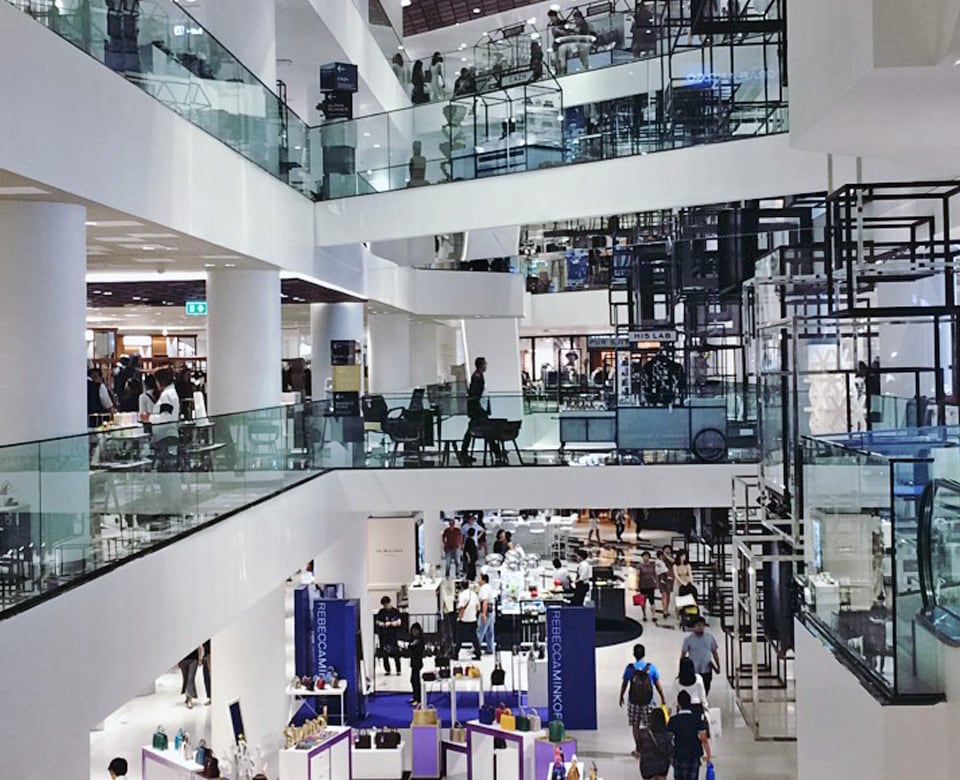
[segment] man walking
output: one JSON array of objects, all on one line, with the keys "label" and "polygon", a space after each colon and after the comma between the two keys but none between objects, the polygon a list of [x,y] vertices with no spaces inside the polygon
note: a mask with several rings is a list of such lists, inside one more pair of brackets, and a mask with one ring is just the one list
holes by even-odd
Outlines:
[{"label": "man walking", "polygon": [[[468,426],[462,442],[460,457],[461,465],[467,466],[473,463],[475,459],[468,453],[474,436],[482,436],[486,433],[487,421],[490,416],[489,411],[482,406],[482,400],[485,390],[485,380],[484,375],[487,368],[487,360],[483,357],[477,357],[474,362],[475,370],[471,377],[467,395],[467,406]],[[490,439],[489,445],[497,465],[506,465],[500,442]]]},{"label": "man walking", "polygon": [[645,646],[637,643],[633,649],[634,661],[625,667],[619,697],[619,706],[623,708],[625,695],[629,689],[627,714],[628,722],[632,729],[635,747],[632,755],[638,758],[640,749],[640,730],[649,728],[650,711],[655,705],[654,690],[659,694],[661,704],[666,703],[658,670],[653,664],[645,660]]},{"label": "man walking", "polygon": [[692,633],[688,634],[684,639],[680,658],[689,657],[693,660],[696,672],[702,676],[706,693],[709,695],[712,682],[713,672],[720,672],[720,665],[717,642],[711,633],[705,630],[706,622],[702,616],[698,616],[694,621]]},{"label": "man walking", "polygon": [[670,718],[667,730],[674,735],[674,753],[673,768],[675,780],[699,780],[702,759],[705,757],[708,764],[713,760],[705,723],[700,716],[692,711],[690,694],[685,690],[678,693],[678,712]]},{"label": "man walking", "polygon": [[472,582],[460,593],[458,600],[458,622],[459,626],[457,656],[459,656],[459,644],[469,641],[473,648],[473,659],[479,661],[481,657],[481,649],[477,630],[480,601]]}]

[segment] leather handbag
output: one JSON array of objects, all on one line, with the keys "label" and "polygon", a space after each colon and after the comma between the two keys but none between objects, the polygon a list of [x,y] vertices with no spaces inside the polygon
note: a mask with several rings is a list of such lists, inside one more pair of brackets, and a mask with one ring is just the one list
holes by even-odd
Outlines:
[{"label": "leather handbag", "polygon": [[541,718],[539,712],[534,708],[529,708],[527,711],[527,715],[530,725],[530,731],[535,732],[540,732],[543,727]]},{"label": "leather handbag", "polygon": [[162,751],[167,751],[169,744],[169,740],[167,735],[162,726],[158,726],[158,727],[152,738],[152,747],[157,750]]},{"label": "leather handbag", "polygon": [[462,743],[466,743],[466,730],[458,720],[451,728],[450,733],[450,742]]},{"label": "leather handbag", "polygon": [[503,686],[505,683],[505,671],[501,665],[499,655],[498,655],[495,663],[495,667],[491,674],[491,686]]},{"label": "leather handbag", "polygon": [[419,703],[413,712],[413,725],[421,726],[430,725],[437,725],[439,722],[437,711],[434,707],[425,707]]},{"label": "leather handbag", "polygon": [[516,728],[517,732],[530,732],[530,720],[528,715],[521,711],[515,716]]},{"label": "leather handbag", "polygon": [[548,732],[549,740],[554,743],[559,743],[565,741],[566,736],[564,723],[559,720],[551,720],[548,724]]},{"label": "leather handbag", "polygon": [[467,667],[467,676],[472,679],[481,679],[482,675],[480,668],[472,665]]},{"label": "leather handbag", "polygon": [[194,762],[201,766],[205,765],[208,749],[205,740],[201,739],[194,754]]},{"label": "leather handbag", "polygon": [[581,780],[581,777],[578,764],[576,760],[576,756],[574,756],[572,761],[571,766],[567,773],[567,780]]},{"label": "leather handbag", "polygon": [[401,740],[400,732],[392,729],[384,729],[376,732],[374,743],[377,749],[395,749],[399,747]]},{"label": "leather handbag", "polygon": [[436,681],[437,677],[437,673],[432,671],[428,672],[424,672],[422,675],[422,680],[425,682],[431,682]]},{"label": "leather handbag", "polygon": [[479,722],[484,725],[491,725],[495,722],[496,716],[496,710],[492,704],[484,704],[479,711]]},{"label": "leather handbag", "polygon": [[219,760],[213,755],[213,750],[208,750],[207,754],[205,758],[204,767],[200,777],[207,778],[220,778]]},{"label": "leather handbag", "polygon": [[370,749],[372,744],[371,735],[367,730],[360,730],[357,734],[354,743],[354,747],[357,749]]},{"label": "leather handbag", "polygon": [[320,677],[316,678],[315,686],[317,690],[322,690],[326,688],[327,682],[326,678]]},{"label": "leather handbag", "polygon": [[460,679],[463,675],[463,668],[457,664],[452,667],[452,675]]},{"label": "leather handbag", "polygon": [[449,667],[442,667],[438,669],[438,673],[439,679],[450,679],[451,675],[451,671]]},{"label": "leather handbag", "polygon": [[499,721],[501,729],[505,731],[517,731],[517,719],[508,708],[501,716]]},{"label": "leather handbag", "polygon": [[504,714],[513,714],[509,707],[507,707],[505,703],[501,703],[496,709],[495,714],[495,718],[498,723],[500,723],[501,719]]}]

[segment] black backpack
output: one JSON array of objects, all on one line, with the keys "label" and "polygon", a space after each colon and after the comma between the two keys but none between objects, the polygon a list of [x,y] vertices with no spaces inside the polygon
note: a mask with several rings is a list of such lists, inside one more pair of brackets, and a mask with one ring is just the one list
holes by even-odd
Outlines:
[{"label": "black backpack", "polygon": [[630,681],[629,688],[629,703],[636,705],[649,706],[653,698],[653,684],[649,674],[650,664],[645,662],[642,668],[635,665]]}]

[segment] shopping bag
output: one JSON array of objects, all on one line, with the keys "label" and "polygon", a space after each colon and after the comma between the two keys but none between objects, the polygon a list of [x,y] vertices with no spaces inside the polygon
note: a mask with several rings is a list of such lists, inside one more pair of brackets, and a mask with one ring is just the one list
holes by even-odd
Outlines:
[{"label": "shopping bag", "polygon": [[722,737],[722,726],[721,709],[718,707],[710,707],[708,711],[709,733],[711,739],[717,739]]},{"label": "shopping bag", "polygon": [[633,596],[633,605],[635,606],[644,607],[646,603],[646,598],[644,594],[638,593]]},{"label": "shopping bag", "polygon": [[706,780],[716,780],[716,776],[714,767],[713,763],[708,763],[707,766],[706,776]]}]

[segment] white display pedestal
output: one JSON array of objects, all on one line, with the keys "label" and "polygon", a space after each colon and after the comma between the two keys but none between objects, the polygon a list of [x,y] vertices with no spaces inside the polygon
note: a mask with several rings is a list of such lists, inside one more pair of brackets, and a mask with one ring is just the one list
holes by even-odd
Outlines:
[{"label": "white display pedestal", "polygon": [[196,780],[198,773],[202,771],[203,767],[191,760],[187,760],[174,750],[160,751],[150,747],[142,747],[142,780]]},{"label": "white display pedestal", "polygon": [[548,663],[546,659],[528,659],[526,666],[527,676],[527,687],[528,695],[527,706],[539,708],[548,707]]},{"label": "white display pedestal", "polygon": [[405,769],[410,765],[409,754],[409,743],[402,740],[398,748],[392,749],[379,749],[373,746],[369,749],[353,749],[352,757],[353,777],[359,780],[402,780]]},{"label": "white display pedestal", "polygon": [[421,684],[423,693],[426,698],[430,693],[450,691],[451,724],[458,722],[457,709],[457,692],[474,691],[478,693],[479,707],[484,707],[484,691],[482,678],[461,677],[457,678],[453,676],[445,679],[438,678],[430,681],[423,680],[421,670]]},{"label": "white display pedestal", "polygon": [[350,727],[327,727],[333,736],[321,743],[309,749],[300,749],[292,748],[281,750],[279,754],[279,772],[280,780],[352,780],[352,736]]},{"label": "white display pedestal", "polygon": [[[486,780],[495,777],[499,780],[533,780],[535,773],[535,741],[544,735],[544,730],[527,732],[503,731],[498,724],[484,725],[475,720],[467,723],[467,758],[468,780]],[[496,738],[502,738],[506,743],[506,749],[494,750],[494,742]]]},{"label": "white display pedestal", "polygon": [[421,585],[410,585],[407,590],[408,605],[407,609],[408,613],[415,616],[436,615],[439,611],[439,591],[441,580],[437,579],[427,581]]},{"label": "white display pedestal", "polygon": [[[340,698],[339,710],[341,725],[345,725],[344,716],[345,709],[344,704],[344,697],[348,688],[346,680],[339,680],[336,687],[326,687],[311,691],[303,687],[299,688],[288,686],[286,690],[287,696],[291,697],[291,703],[288,712],[288,722],[299,707],[295,704],[298,699],[313,697],[324,699],[329,698]],[[319,704],[314,708],[318,715],[322,714],[322,704]]]}]

